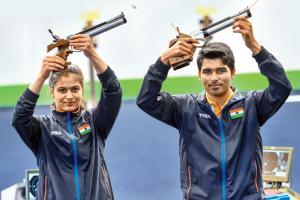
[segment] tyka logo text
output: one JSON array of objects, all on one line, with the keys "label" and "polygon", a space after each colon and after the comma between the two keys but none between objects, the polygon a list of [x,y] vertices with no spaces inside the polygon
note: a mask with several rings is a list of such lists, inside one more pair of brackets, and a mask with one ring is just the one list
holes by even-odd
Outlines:
[{"label": "tyka logo text", "polygon": [[200,113],[198,114],[200,118],[212,119],[210,118],[212,117],[208,114],[202,113]]}]

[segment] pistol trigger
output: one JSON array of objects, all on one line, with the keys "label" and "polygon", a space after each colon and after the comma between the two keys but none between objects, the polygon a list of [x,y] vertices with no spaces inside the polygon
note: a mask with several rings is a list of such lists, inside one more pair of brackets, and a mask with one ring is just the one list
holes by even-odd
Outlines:
[{"label": "pistol trigger", "polygon": [[205,46],[207,43],[206,39],[204,38],[195,38],[199,43],[195,45],[197,48],[201,48]]}]

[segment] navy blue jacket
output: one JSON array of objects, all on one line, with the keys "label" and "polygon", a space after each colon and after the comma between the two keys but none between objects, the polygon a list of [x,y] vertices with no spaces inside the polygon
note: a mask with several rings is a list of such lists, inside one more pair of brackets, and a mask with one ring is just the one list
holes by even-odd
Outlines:
[{"label": "navy blue jacket", "polygon": [[[77,113],[51,111],[53,112],[49,115],[33,115],[38,96],[28,89],[23,94],[18,101],[15,110],[12,123],[20,136],[27,146],[32,150],[36,157],[39,170],[39,175],[38,200],[42,200],[46,199],[51,200],[80,200],[113,200],[113,194],[109,177],[104,159],[103,152],[105,141],[108,136],[111,129],[118,114],[121,102],[122,91],[116,76],[109,67],[104,73],[98,76],[101,81],[102,85],[101,99],[96,108],[89,111],[81,111]],[[78,128],[84,126],[91,127],[85,132],[80,132]]]},{"label": "navy blue jacket", "polygon": [[[160,92],[163,81],[167,78],[169,67],[164,65],[160,59],[153,65],[149,69],[146,75],[137,100],[137,105],[144,111],[155,118],[168,124],[179,130],[180,138],[179,143],[181,187],[184,195],[184,199],[193,200],[223,200],[227,199],[234,200],[257,200],[262,198],[263,189],[261,171],[262,173],[262,141],[260,133],[260,128],[280,107],[285,101],[289,95],[292,89],[290,84],[280,63],[263,47],[260,53],[254,56],[259,66],[261,73],[268,78],[269,86],[264,90],[258,91],[254,91],[243,94],[236,92],[231,100],[222,110],[220,119],[216,116],[207,102],[204,94],[194,95],[193,94],[172,96],[165,92]],[[229,115],[236,109],[244,112],[240,116],[236,118],[237,115]]]}]

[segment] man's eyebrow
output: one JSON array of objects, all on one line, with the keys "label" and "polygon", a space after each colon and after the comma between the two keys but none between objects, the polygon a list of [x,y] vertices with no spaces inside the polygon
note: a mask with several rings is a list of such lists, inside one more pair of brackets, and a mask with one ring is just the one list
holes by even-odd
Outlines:
[{"label": "man's eyebrow", "polygon": [[224,66],[219,66],[221,67],[217,67],[213,70],[225,70],[223,69],[227,70],[228,69]]},{"label": "man's eyebrow", "polygon": [[205,68],[201,70],[205,71],[203,70],[209,70],[222,69],[228,69],[224,66],[219,66],[221,67],[217,67],[213,69],[209,68]]}]

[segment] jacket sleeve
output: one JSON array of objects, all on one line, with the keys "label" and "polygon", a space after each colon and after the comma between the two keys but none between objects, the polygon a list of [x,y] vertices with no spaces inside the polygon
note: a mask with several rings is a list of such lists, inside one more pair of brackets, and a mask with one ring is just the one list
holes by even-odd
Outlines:
[{"label": "jacket sleeve", "polygon": [[110,130],[111,130],[120,109],[122,96],[122,90],[119,82],[116,76],[109,66],[106,71],[98,76],[99,80],[100,80],[102,85],[100,101],[98,103],[97,107],[92,111],[94,116],[95,124],[98,131],[97,131],[100,135],[103,140],[104,140],[108,137]]},{"label": "jacket sleeve", "polygon": [[145,112],[155,118],[167,124],[176,128],[180,127],[179,126],[180,110],[180,97],[172,96],[168,93],[164,92],[160,92],[163,82],[167,78],[168,70],[169,72],[169,67],[165,65],[159,58],[155,64],[150,67],[147,73],[144,78],[144,80],[137,99],[137,105]]},{"label": "jacket sleeve", "polygon": [[256,55],[254,57],[259,65],[259,68],[262,74],[267,77],[269,84],[267,88],[261,91],[256,91],[253,93],[257,108],[258,114],[259,122],[261,126],[280,108],[288,97],[292,90],[292,87],[288,79],[282,66],[278,60],[262,46],[262,50]]},{"label": "jacket sleeve", "polygon": [[19,135],[26,145],[32,150],[35,155],[37,151],[41,133],[40,124],[36,117],[32,116],[36,105],[37,100],[39,96],[28,89],[26,89],[22,96],[19,99],[15,108],[14,115],[13,113],[12,125],[16,130]]}]

